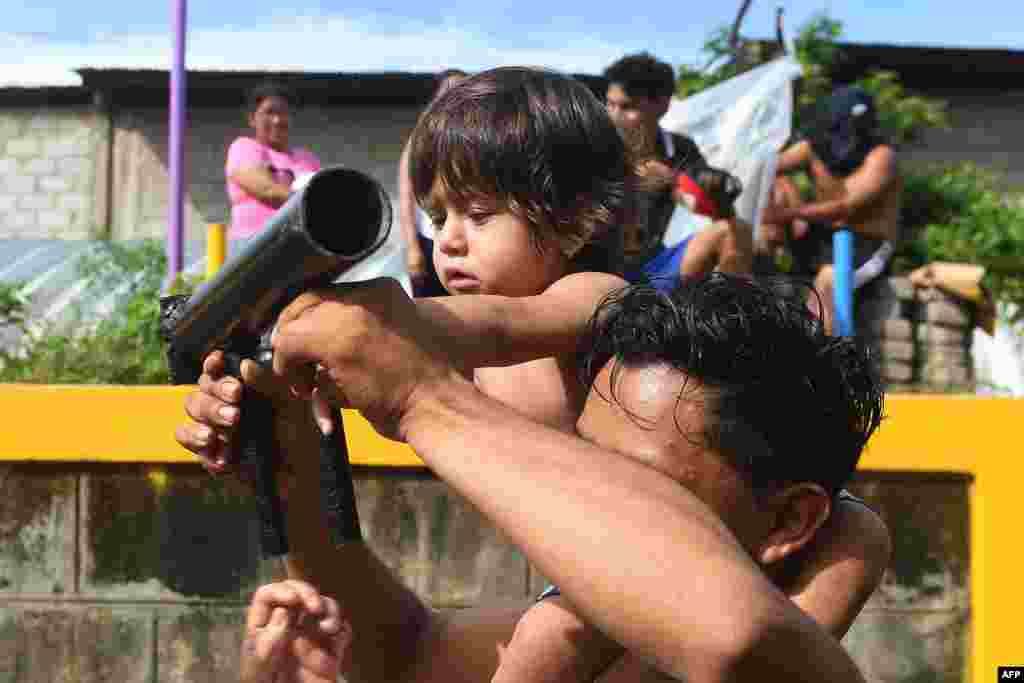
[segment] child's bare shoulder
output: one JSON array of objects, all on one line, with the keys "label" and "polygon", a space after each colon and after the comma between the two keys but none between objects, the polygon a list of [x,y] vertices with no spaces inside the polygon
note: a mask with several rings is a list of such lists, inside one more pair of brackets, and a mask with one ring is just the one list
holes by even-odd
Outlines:
[{"label": "child's bare shoulder", "polygon": [[620,277],[612,274],[586,271],[569,274],[552,283],[542,294],[542,298],[569,307],[563,310],[578,311],[584,308],[588,315],[593,313],[599,303],[609,294],[626,286],[627,282]]}]

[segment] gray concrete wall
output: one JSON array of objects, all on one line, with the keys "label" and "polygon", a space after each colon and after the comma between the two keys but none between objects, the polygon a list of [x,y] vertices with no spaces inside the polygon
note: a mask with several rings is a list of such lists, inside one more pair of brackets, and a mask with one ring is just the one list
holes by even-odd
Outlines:
[{"label": "gray concrete wall", "polygon": [[[219,683],[236,679],[245,603],[256,586],[282,574],[277,561],[260,559],[253,506],[242,485],[205,475],[196,467],[5,465],[0,465],[0,680],[4,683],[107,683]],[[862,474],[852,488],[879,509],[893,532],[894,558],[883,584],[844,641],[870,682],[963,681],[964,645],[970,624],[968,615],[967,482],[961,479],[903,479]],[[366,540],[383,561],[434,607],[457,608],[497,600],[528,599],[545,586],[544,578],[467,503],[451,494],[445,485],[420,470],[361,469],[355,474],[359,508]]]},{"label": "gray concrete wall", "polygon": [[[136,109],[115,113],[114,185],[111,235],[116,239],[163,236],[166,232],[169,189],[167,154],[168,127],[166,109]],[[415,108],[371,107],[309,107],[298,111],[292,118],[292,143],[310,148],[325,165],[346,165],[367,172],[378,180],[393,197],[397,196],[396,177],[401,145],[413,126],[418,112]],[[207,223],[229,221],[230,212],[224,177],[224,165],[227,148],[237,135],[246,133],[239,110],[202,108],[191,112],[186,140],[186,239],[203,239]]]},{"label": "gray concrete wall", "polygon": [[[74,239],[111,236],[116,239],[163,236],[166,232],[168,194],[166,108],[115,109],[112,115],[89,107],[0,108],[0,237],[56,237]],[[948,99],[953,127],[947,131],[930,131],[921,144],[906,147],[903,154],[908,163],[919,164],[968,160],[1006,172],[1008,184],[1024,187],[1024,146],[1018,133],[1019,113],[1024,106],[1024,90],[993,94],[957,92],[935,95]],[[374,175],[394,196],[396,166],[402,142],[411,129],[419,109],[407,106],[313,106],[297,111],[293,123],[293,142],[311,148],[326,164],[348,164]],[[196,106],[189,113],[187,137],[187,187],[186,230],[188,239],[202,239],[207,223],[227,221],[229,213],[223,175],[225,151],[233,138],[245,130],[240,110]]]},{"label": "gray concrete wall", "polygon": [[[169,190],[167,110],[163,108],[116,110],[112,113],[87,107],[0,109],[0,238],[62,238],[66,239],[163,237],[166,233]],[[414,107],[350,106],[346,107],[310,107],[297,112],[293,121],[293,143],[309,147],[325,165],[340,164],[355,167],[376,177],[394,198],[397,192],[395,177],[402,143],[414,125],[418,110]],[[203,240],[208,222],[227,222],[230,214],[224,179],[225,154],[230,141],[245,131],[242,113],[234,109],[196,108],[190,112],[186,140],[186,239]]]},{"label": "gray concrete wall", "polygon": [[909,146],[902,151],[906,159],[913,163],[925,164],[970,161],[990,167],[1006,174],[1007,185],[1024,190],[1024,139],[1021,135],[1021,112],[1024,107],[1024,90],[1011,90],[997,93],[984,93],[957,91],[929,94],[929,96],[947,101],[951,127],[947,130],[929,130],[920,143]]},{"label": "gray concrete wall", "polygon": [[79,239],[97,236],[105,219],[104,206],[96,200],[106,186],[104,171],[109,137],[109,119],[87,107],[62,108],[19,108],[0,109],[0,236],[21,238],[40,237]]}]

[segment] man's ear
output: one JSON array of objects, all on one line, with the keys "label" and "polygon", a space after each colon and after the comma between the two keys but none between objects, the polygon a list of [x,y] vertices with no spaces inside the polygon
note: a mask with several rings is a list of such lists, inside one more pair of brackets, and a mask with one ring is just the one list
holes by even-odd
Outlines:
[{"label": "man's ear", "polygon": [[807,545],[828,518],[832,502],[831,498],[820,485],[807,482],[802,482],[787,487],[771,496],[767,504],[767,514],[771,515],[772,527],[767,537],[762,543],[757,553],[757,561],[763,565],[770,565],[787,558]]}]

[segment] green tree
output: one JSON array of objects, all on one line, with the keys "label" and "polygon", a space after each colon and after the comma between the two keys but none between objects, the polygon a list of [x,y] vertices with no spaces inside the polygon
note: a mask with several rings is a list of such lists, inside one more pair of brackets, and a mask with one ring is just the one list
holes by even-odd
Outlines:
[{"label": "green tree", "polygon": [[[1007,191],[1000,175],[972,164],[953,164],[922,168],[904,168],[903,226],[910,237],[898,246],[895,265],[899,273],[933,261],[961,261],[986,266],[987,272],[984,282],[997,300],[1017,304],[1018,318],[1024,315],[1024,193]],[[816,107],[835,87],[833,71],[843,58],[842,23],[826,14],[817,14],[798,30],[794,43],[795,56],[804,71],[797,88],[794,129],[799,131]],[[919,143],[925,130],[950,126],[946,102],[908,93],[894,71],[872,70],[856,82],[875,97],[883,133],[899,145]],[[682,97],[692,95],[777,56],[782,47],[763,41],[738,41],[734,48],[729,27],[714,30],[702,48],[702,66],[683,66],[678,70],[677,94]],[[797,177],[798,185],[809,189],[807,177]]]},{"label": "green tree", "polygon": [[[28,318],[29,302],[20,293],[17,285],[0,286],[0,327],[14,333],[17,341],[0,348],[0,382],[99,384],[165,384],[168,379],[163,343],[159,335],[159,300],[166,263],[162,242],[147,240],[137,244],[103,242],[94,254],[81,259],[77,265],[79,277],[87,283],[81,299],[86,301],[98,299],[116,290],[120,292],[115,310],[101,319],[71,310],[70,319],[46,328],[35,327]],[[196,284],[182,281],[175,286],[180,290],[188,290]]]},{"label": "green tree", "polygon": [[[796,129],[804,123],[802,119],[834,89],[833,69],[844,58],[839,40],[842,35],[842,23],[825,14],[817,14],[800,28],[794,41],[795,56],[804,71],[798,89]],[[949,126],[946,102],[935,99],[910,95],[905,91],[896,73],[874,69],[857,82],[876,98],[881,126],[893,140],[900,143],[917,141],[926,129]],[[684,65],[678,69],[677,95],[686,97],[731,78],[745,70],[774,58],[780,53],[782,47],[763,41],[740,41],[734,50],[730,43],[731,29],[723,26],[713,31],[701,49],[703,66]]]}]

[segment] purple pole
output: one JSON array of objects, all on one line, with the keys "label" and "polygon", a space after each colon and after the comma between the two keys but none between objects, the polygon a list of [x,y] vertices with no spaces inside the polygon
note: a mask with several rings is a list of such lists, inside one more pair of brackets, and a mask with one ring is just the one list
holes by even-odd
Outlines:
[{"label": "purple pole", "polygon": [[183,229],[184,149],[184,130],[186,103],[185,49],[187,18],[187,0],[172,0],[173,55],[170,76],[170,111],[168,151],[170,180],[169,219],[166,247],[168,273],[167,284],[171,284],[182,270],[183,252]]}]

